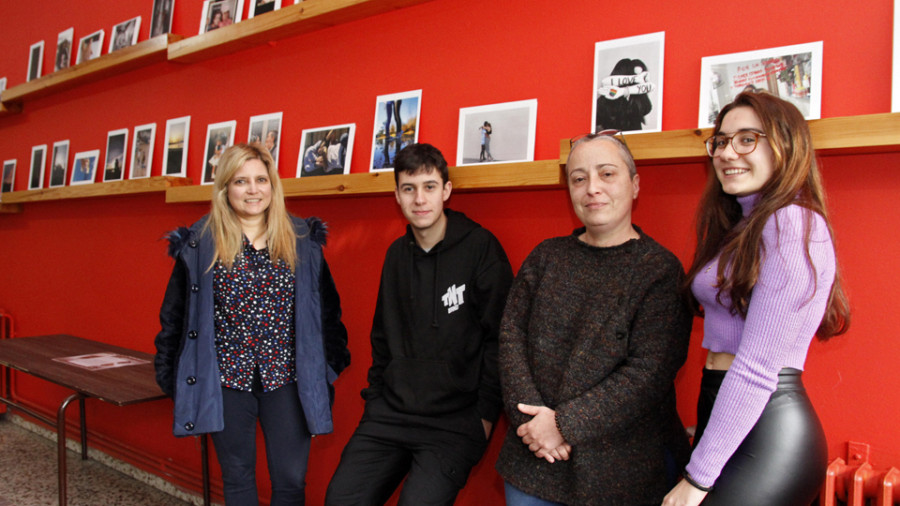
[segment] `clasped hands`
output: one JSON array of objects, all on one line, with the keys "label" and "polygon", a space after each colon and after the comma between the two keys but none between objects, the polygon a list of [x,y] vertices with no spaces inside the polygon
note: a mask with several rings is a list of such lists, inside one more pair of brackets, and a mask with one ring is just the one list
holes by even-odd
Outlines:
[{"label": "clasped hands", "polygon": [[535,406],[518,403],[517,408],[521,413],[532,416],[531,420],[517,427],[516,433],[522,441],[537,458],[542,458],[553,464],[556,460],[568,460],[573,448],[567,443],[557,427],[555,417],[555,411],[545,406]]}]

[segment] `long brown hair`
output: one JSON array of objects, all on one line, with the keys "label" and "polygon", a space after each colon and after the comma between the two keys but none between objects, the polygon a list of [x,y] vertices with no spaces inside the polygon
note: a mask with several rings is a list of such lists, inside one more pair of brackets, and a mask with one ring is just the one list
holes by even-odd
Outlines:
[{"label": "long brown hair", "polygon": [[[779,209],[794,204],[805,207],[804,232],[807,264],[817,279],[809,250],[813,213],[821,215],[824,219],[833,243],[834,235],[828,214],[823,187],[807,122],[793,104],[765,92],[743,92],[721,110],[717,117],[714,132],[719,133],[725,114],[737,107],[750,107],[764,124],[765,140],[772,147],[774,172],[760,190],[759,201],[746,221],[742,221],[742,210],[735,196],[723,192],[710,158],[707,182],[698,208],[696,224],[697,241],[694,259],[686,278],[687,288],[702,268],[720,254],[717,271],[718,300],[726,293],[731,301],[733,313],[746,317],[752,289],[758,281],[763,228],[770,217]],[[826,309],[816,335],[823,340],[847,331],[850,321],[849,303],[842,288],[839,266],[835,265],[835,280],[831,288]],[[702,314],[696,299],[692,299],[695,313]],[[725,276],[727,266],[730,272]]]},{"label": "long brown hair", "polygon": [[216,170],[210,215],[206,225],[206,231],[212,233],[215,246],[215,253],[212,266],[217,260],[230,270],[236,257],[242,252],[243,236],[240,222],[228,200],[228,186],[235,172],[249,160],[256,159],[265,164],[272,189],[271,203],[266,211],[267,243],[272,264],[282,261],[294,270],[297,262],[296,241],[297,236],[290,216],[285,207],[283,189],[273,157],[261,143],[237,144],[226,149],[221,157]]}]

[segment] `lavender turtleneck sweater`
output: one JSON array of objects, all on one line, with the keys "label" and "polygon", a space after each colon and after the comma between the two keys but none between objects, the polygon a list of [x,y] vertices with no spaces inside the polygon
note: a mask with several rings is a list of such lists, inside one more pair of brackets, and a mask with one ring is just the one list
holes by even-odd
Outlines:
[{"label": "lavender turtleneck sweater", "polygon": [[[721,385],[705,432],[692,454],[687,470],[694,480],[704,486],[712,486],[727,462],[756,423],[777,384],[779,371],[785,367],[803,369],[810,343],[822,319],[835,274],[835,252],[825,220],[822,216],[795,204],[776,211],[764,226],[759,277],[752,293],[746,318],[731,312],[727,293],[721,294],[721,304],[717,301],[716,274],[719,257],[714,259],[693,279],[692,290],[705,312],[703,347],[713,352],[727,352],[736,356]],[[738,198],[745,217],[751,213],[758,199],[756,194]],[[804,223],[812,219],[809,251],[814,273],[805,256]]]}]

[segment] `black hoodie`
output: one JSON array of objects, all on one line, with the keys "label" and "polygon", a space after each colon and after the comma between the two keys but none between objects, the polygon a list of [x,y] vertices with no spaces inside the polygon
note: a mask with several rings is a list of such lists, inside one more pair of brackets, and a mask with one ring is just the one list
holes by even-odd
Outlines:
[{"label": "black hoodie", "polygon": [[482,419],[495,423],[502,406],[497,360],[499,326],[506,299],[513,277],[510,264],[500,243],[491,233],[461,213],[444,209],[448,219],[444,238],[427,253],[419,247],[409,225],[406,233],[390,246],[385,257],[371,335],[373,362],[368,374],[369,387],[361,393],[368,402],[381,396],[392,409],[401,414],[435,417],[474,409]]}]

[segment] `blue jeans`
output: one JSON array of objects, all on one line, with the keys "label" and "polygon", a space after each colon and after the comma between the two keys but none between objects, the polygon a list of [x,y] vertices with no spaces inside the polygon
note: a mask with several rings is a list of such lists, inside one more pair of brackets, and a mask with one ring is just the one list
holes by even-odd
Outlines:
[{"label": "blue jeans", "polygon": [[548,501],[528,494],[513,486],[507,482],[504,481],[506,505],[509,506],[566,506],[562,503]]},{"label": "blue jeans", "polygon": [[300,404],[296,384],[292,383],[270,392],[263,392],[260,384],[255,380],[253,393],[222,387],[225,430],[211,434],[222,473],[224,498],[227,506],[258,506],[258,497],[255,468],[257,453],[256,447],[257,419],[262,429],[265,441],[267,461],[272,489],[271,506],[303,505],[305,501],[305,477],[310,446],[310,436]]}]

